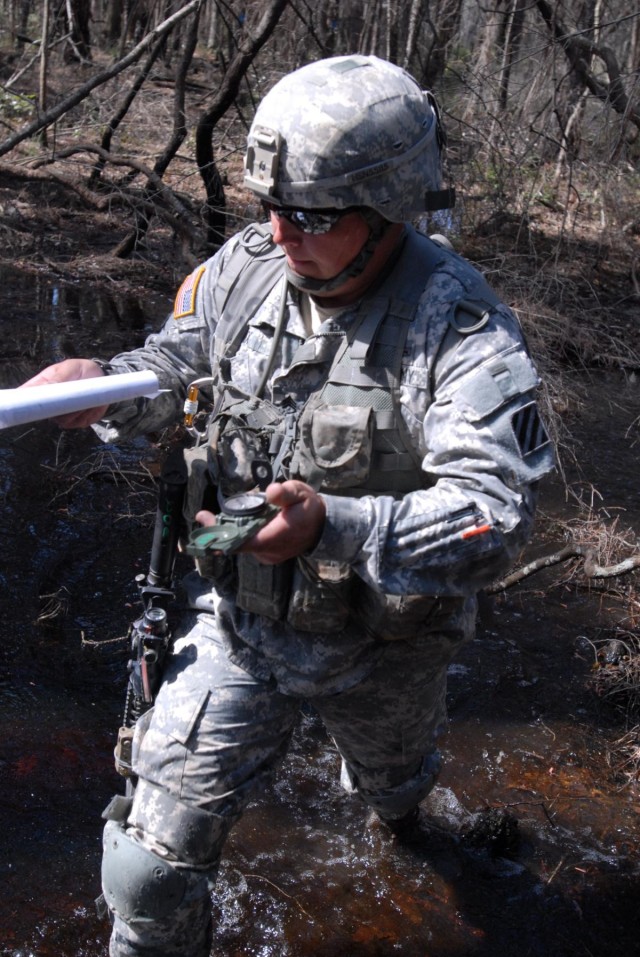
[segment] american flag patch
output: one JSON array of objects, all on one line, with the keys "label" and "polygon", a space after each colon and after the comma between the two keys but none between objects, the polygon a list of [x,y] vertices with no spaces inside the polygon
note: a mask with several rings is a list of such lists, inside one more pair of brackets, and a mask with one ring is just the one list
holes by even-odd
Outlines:
[{"label": "american flag patch", "polygon": [[184,280],[177,293],[174,304],[174,319],[177,320],[195,314],[196,293],[199,283],[206,267],[201,265]]},{"label": "american flag patch", "polygon": [[512,418],[512,426],[523,456],[526,456],[548,444],[550,440],[538,412],[536,403],[530,403],[517,411]]}]

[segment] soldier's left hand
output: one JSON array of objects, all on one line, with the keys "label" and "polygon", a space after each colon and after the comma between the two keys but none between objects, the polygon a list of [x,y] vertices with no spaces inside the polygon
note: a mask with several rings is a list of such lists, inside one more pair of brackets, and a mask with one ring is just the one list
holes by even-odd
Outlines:
[{"label": "soldier's left hand", "polygon": [[[289,480],[282,483],[271,483],[266,490],[266,497],[268,502],[279,507],[280,511],[269,523],[238,550],[253,554],[260,563],[267,564],[277,564],[312,550],[319,540],[324,524],[326,511],[323,499],[313,488],[299,480]],[[201,511],[195,517],[203,525],[215,525],[215,517],[211,512]]]}]

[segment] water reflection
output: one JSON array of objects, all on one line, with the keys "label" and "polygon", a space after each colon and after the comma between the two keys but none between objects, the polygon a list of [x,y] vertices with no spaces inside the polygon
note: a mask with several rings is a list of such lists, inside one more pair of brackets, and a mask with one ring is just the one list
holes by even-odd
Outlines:
[{"label": "water reflection", "polygon": [[[276,782],[258,798],[231,835],[213,905],[219,929],[216,954],[270,957],[514,957],[579,957],[637,952],[638,859],[637,794],[618,790],[607,776],[605,751],[611,730],[584,688],[589,662],[577,636],[591,634],[597,622],[589,598],[539,594],[497,602],[491,619],[450,670],[451,729],[445,745],[446,768],[428,806],[430,825],[408,845],[368,826],[366,811],[339,789],[337,755],[313,713],[302,713],[291,751]],[[95,957],[106,953],[109,928],[96,920],[92,901],[99,892],[101,810],[121,784],[113,769],[112,750],[123,703],[127,626],[136,613],[135,574],[146,569],[152,526],[153,487],[140,463],[154,452],[145,441],[125,450],[101,448],[90,433],[64,434],[46,424],[0,432],[0,501],[2,505],[0,588],[4,633],[0,648],[0,828],[1,838],[0,953],[5,957]],[[49,286],[37,278],[3,274],[0,289],[4,349],[0,365],[1,387],[13,385],[60,355],[110,354],[141,341],[168,306],[106,298],[81,287]],[[509,840],[499,830],[506,819],[516,823]],[[118,465],[128,474],[118,482]]]},{"label": "water reflection", "polygon": [[110,356],[121,350],[140,344],[159,323],[171,306],[168,297],[146,295],[139,299],[107,292],[80,284],[52,284],[36,274],[27,274],[0,267],[0,330],[3,340],[0,368],[0,387],[12,387],[24,379],[24,370],[35,373],[43,364],[69,357],[99,355]]}]

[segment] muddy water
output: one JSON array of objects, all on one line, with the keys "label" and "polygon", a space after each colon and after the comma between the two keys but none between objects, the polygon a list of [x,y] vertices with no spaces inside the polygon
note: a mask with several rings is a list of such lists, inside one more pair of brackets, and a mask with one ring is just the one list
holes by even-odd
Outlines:
[{"label": "muddy water", "polygon": [[[640,953],[638,794],[614,779],[607,762],[611,742],[622,733],[618,719],[603,709],[586,687],[596,640],[625,613],[623,607],[554,582],[552,572],[496,600],[484,612],[477,638],[450,670],[450,730],[444,745],[446,764],[438,786],[426,804],[425,827],[408,842],[400,842],[367,825],[365,811],[338,788],[336,755],[314,715],[302,711],[293,746],[278,780],[256,800],[231,836],[213,907],[219,928],[215,953],[227,957],[384,957],[507,957],[589,957]],[[154,504],[152,479],[158,452],[147,439],[124,451],[99,446],[90,434],[70,434],[44,424],[0,431],[0,494],[3,507],[0,597],[4,627],[0,650],[0,953],[7,957],[105,955],[109,928],[95,918],[93,900],[99,892],[101,810],[121,785],[110,755],[123,703],[126,628],[137,610],[134,575],[146,569]],[[64,355],[107,355],[140,341],[165,310],[167,302],[137,303],[12,275],[2,277],[0,387],[13,386],[47,362]],[[616,416],[597,426],[599,449],[587,449],[594,469],[612,451],[618,458],[604,491],[612,508],[624,504],[640,530],[636,464],[624,438],[637,412],[618,387]],[[543,513],[567,510],[551,482],[543,495]],[[536,540],[531,551],[539,553],[553,544]]]}]

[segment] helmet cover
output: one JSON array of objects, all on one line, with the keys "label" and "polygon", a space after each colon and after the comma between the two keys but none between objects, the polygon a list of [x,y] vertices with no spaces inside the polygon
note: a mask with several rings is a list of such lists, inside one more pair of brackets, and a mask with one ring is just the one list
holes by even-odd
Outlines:
[{"label": "helmet cover", "polygon": [[453,206],[453,190],[441,189],[441,152],[445,139],[435,98],[400,67],[374,56],[353,55],[329,58],[306,65],[281,79],[261,101],[248,135],[244,182],[257,196],[277,205],[310,209],[364,207],[374,209],[390,222],[406,222],[421,212]]}]

